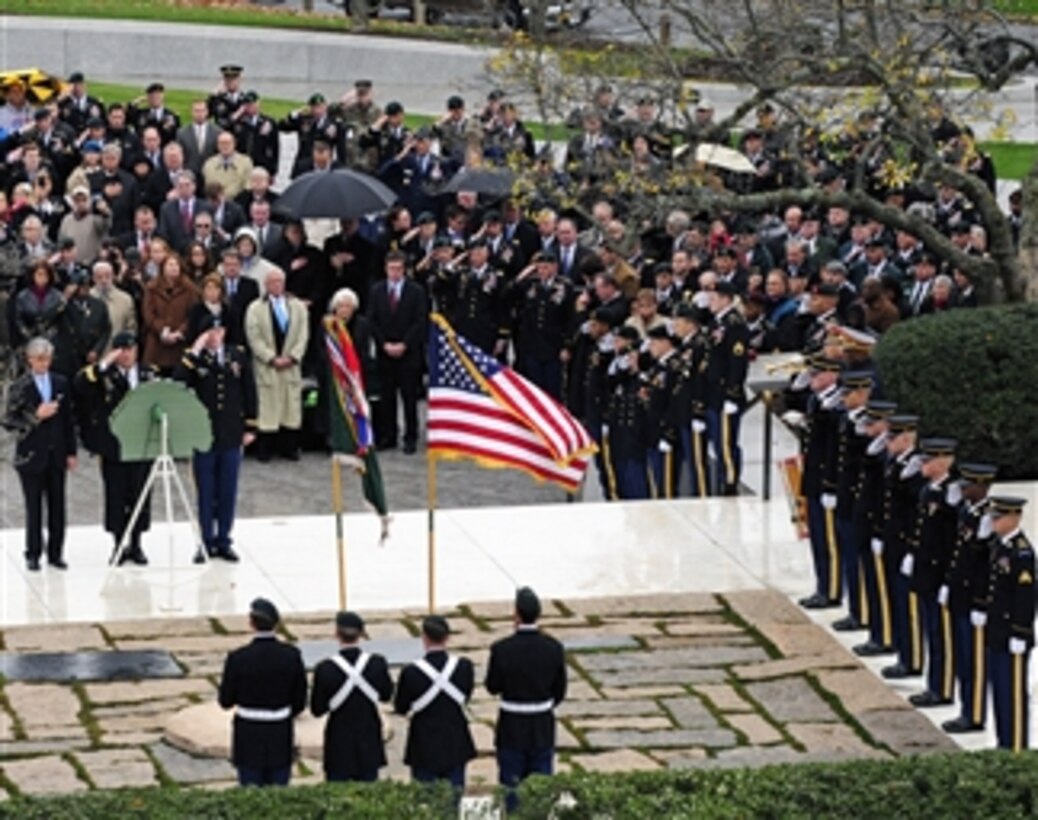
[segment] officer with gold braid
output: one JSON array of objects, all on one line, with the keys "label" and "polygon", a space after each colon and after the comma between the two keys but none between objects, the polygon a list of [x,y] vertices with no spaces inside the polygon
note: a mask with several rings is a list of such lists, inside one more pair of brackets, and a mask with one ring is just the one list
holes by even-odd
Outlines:
[{"label": "officer with gold braid", "polygon": [[735,306],[736,288],[731,282],[720,280],[709,296],[713,321],[710,331],[710,345],[707,370],[707,391],[708,401],[706,415],[708,433],[718,460],[716,495],[737,496],[741,471],[741,450],[739,446],[740,418],[745,406],[745,383],[748,369],[747,356],[750,335],[745,320]]},{"label": "officer with gold braid", "polygon": [[1015,752],[1028,748],[1029,706],[1027,688],[1028,659],[1034,646],[1035,592],[1035,554],[1031,544],[1021,529],[1022,510],[1026,503],[1024,499],[998,496],[991,498],[990,509],[995,543],[989,581],[990,601],[987,614],[987,634],[994,713],[999,748],[1010,749]]},{"label": "officer with gold braid", "polygon": [[995,465],[963,462],[958,467],[963,499],[959,512],[957,541],[949,565],[946,583],[953,622],[955,660],[961,707],[959,716],[942,724],[942,728],[949,733],[982,732],[986,718],[988,667],[985,640],[985,630],[988,589],[991,561],[991,517],[988,511],[988,492],[997,472]]}]

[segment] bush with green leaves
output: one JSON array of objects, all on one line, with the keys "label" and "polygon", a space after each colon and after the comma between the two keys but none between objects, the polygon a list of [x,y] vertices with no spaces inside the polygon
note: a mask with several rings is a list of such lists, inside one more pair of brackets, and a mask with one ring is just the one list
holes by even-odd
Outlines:
[{"label": "bush with green leaves", "polygon": [[1004,751],[878,760],[862,760],[843,763],[800,764],[738,769],[643,772],[620,775],[581,774],[531,779],[522,785],[519,817],[528,820],[659,820],[731,818],[912,818],[916,820],[946,820],[1034,816],[1038,809],[1038,761],[1033,754],[1013,755]]},{"label": "bush with green leaves", "polygon": [[1038,304],[1025,304],[974,309],[955,310],[898,323],[883,336],[875,355],[886,395],[898,403],[899,411],[915,413],[921,416],[921,434],[951,436],[959,441],[959,459],[996,463],[1000,480],[1038,479]]}]

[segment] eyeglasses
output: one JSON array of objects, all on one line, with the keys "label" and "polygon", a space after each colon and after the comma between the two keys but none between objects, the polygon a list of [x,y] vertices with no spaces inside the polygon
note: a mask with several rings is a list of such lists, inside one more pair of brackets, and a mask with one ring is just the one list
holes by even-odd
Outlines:
[{"label": "eyeglasses", "polygon": [[208,229],[212,227],[212,223],[196,223],[196,227],[199,228],[203,228]]}]

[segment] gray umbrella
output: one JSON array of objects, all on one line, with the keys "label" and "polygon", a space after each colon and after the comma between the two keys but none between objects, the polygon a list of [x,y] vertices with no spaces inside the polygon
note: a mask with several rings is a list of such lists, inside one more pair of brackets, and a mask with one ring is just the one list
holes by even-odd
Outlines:
[{"label": "gray umbrella", "polygon": [[339,219],[357,218],[387,210],[397,200],[397,195],[377,178],[367,174],[350,170],[314,171],[300,176],[288,186],[275,203],[275,212],[280,215],[300,219],[334,218]]},{"label": "gray umbrella", "polygon": [[515,178],[514,174],[506,169],[478,168],[464,168],[455,175],[442,190],[447,193],[454,193],[465,191],[495,197],[503,197],[511,195]]}]

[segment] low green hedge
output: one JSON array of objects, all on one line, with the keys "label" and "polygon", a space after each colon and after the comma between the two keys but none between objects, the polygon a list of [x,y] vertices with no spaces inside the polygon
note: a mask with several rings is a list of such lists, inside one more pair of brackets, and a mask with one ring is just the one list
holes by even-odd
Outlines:
[{"label": "low green hedge", "polygon": [[957,310],[898,323],[885,334],[876,350],[876,358],[885,392],[898,403],[900,411],[920,414],[922,434],[952,436],[958,440],[961,459],[990,462],[999,466],[1001,480],[1038,479],[1038,304],[1017,305]]},{"label": "low green hedge", "polygon": [[1027,817],[1038,813],[1038,762],[1032,754],[1015,756],[1001,751],[885,760],[866,760],[835,764],[802,764],[725,770],[648,772],[623,775],[573,775],[532,780],[523,786],[520,817],[541,820],[550,816],[556,820],[670,820],[678,818],[908,818],[926,820]]},{"label": "low green hedge", "polygon": [[[793,764],[750,769],[666,771],[619,774],[574,774],[528,780],[520,789],[519,820],[669,820],[680,818],[903,818],[944,820],[1035,816],[1038,811],[1038,760],[1033,754],[1013,755],[1001,751],[839,763]],[[43,820],[112,820],[125,818],[221,820],[352,818],[367,820],[419,820],[457,816],[449,789],[387,782],[370,785],[329,785],[275,789],[236,789],[220,792],[169,789],[99,792],[70,797],[13,800],[0,805],[0,818]]]}]

